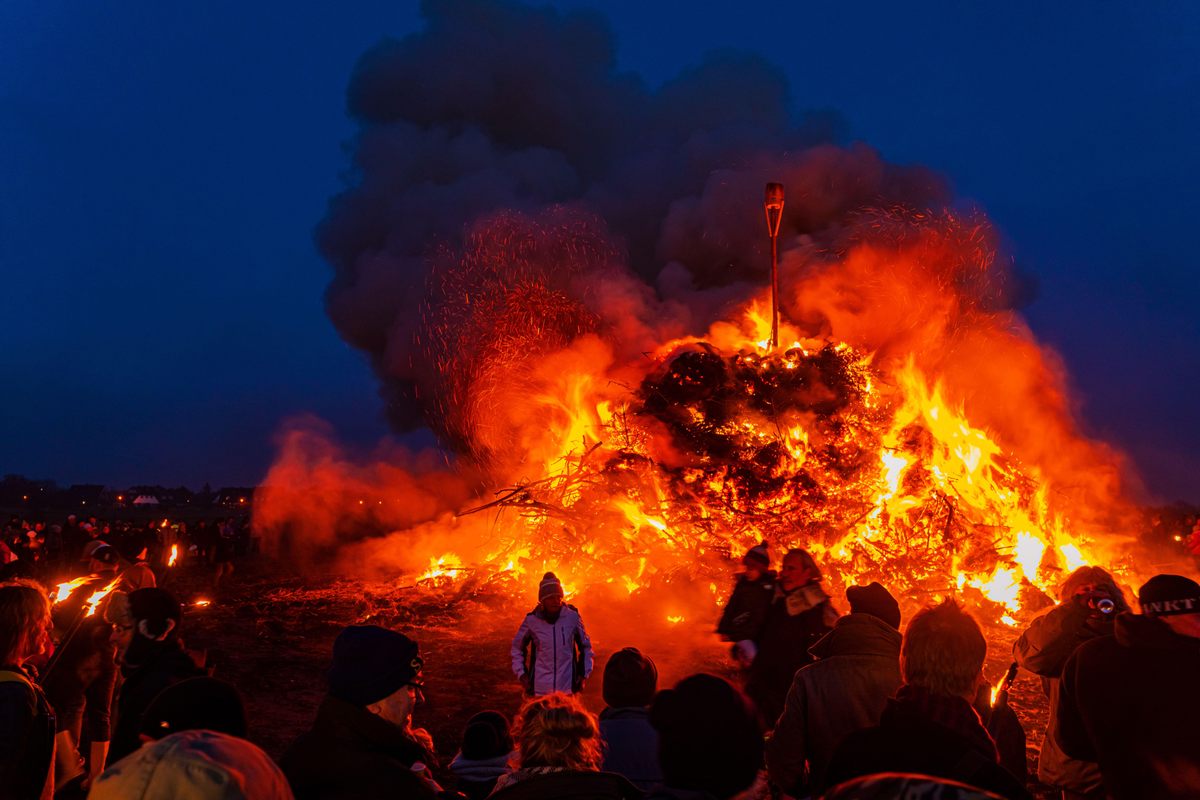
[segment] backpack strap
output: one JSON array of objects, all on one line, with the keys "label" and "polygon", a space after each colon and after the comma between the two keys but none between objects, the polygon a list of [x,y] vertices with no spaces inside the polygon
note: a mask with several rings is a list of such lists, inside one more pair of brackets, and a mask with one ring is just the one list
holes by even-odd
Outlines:
[{"label": "backpack strap", "polygon": [[11,682],[21,682],[26,684],[32,688],[33,684],[27,675],[22,672],[11,670],[0,670],[0,683]]}]

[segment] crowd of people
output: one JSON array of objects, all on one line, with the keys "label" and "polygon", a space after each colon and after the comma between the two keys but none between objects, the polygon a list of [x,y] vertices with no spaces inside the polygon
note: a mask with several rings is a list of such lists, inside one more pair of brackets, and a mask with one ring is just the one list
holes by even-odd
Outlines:
[{"label": "crowd of people", "polygon": [[143,573],[177,564],[202,564],[212,568],[214,585],[232,573],[234,559],[251,551],[253,543],[245,518],[228,517],[211,520],[201,519],[193,522],[152,519],[140,522],[127,519],[108,520],[93,515],[82,519],[70,513],[61,524],[12,515],[5,525],[0,542],[0,580],[18,577],[34,578],[44,583],[54,583],[60,578],[74,577],[81,563],[86,563],[98,549],[106,546],[111,549],[101,551],[102,556],[120,564],[122,571],[137,562],[145,565]]},{"label": "crowd of people", "polygon": [[[183,646],[184,614],[176,597],[145,580],[157,560],[149,551],[111,567],[102,544],[83,553],[90,573],[84,587],[61,601],[29,577],[0,584],[0,798],[422,798],[714,800],[764,798],[1029,798],[1023,729],[983,677],[988,644],[976,619],[952,600],[921,609],[904,624],[899,603],[879,582],[847,589],[845,615],[822,586],[820,567],[805,550],[791,550],[774,574],[766,544],[751,549],[719,626],[742,674],[733,680],[701,672],[661,688],[653,655],[632,647],[617,648],[602,666],[603,711],[593,714],[579,697],[597,661],[580,610],[568,604],[556,574],[541,578],[535,608],[521,621],[512,643],[512,669],[527,698],[511,719],[482,698],[445,765],[430,734],[412,721],[427,675],[418,641],[376,624],[347,626],[334,640],[325,693],[310,729],[298,735],[277,763],[249,740],[246,709],[237,688],[206,673]],[[1200,584],[1179,575],[1158,575],[1139,588],[1136,614],[1109,573],[1085,566],[1065,579],[1058,604],[1032,622],[1013,647],[1016,664],[1042,677],[1052,710],[1037,775],[1065,798],[1200,798]],[[98,586],[118,586],[89,617],[89,602]]]}]

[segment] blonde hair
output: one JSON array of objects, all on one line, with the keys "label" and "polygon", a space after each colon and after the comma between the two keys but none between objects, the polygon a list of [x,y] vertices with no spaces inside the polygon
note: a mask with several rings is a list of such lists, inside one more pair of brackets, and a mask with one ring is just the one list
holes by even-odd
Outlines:
[{"label": "blonde hair", "polygon": [[20,666],[18,662],[27,656],[32,648],[34,637],[38,634],[37,626],[51,611],[49,600],[45,589],[38,583],[25,579],[18,579],[0,584],[0,659],[5,663]]},{"label": "blonde hair", "polygon": [[602,760],[602,752],[597,719],[574,696],[561,693],[553,693],[526,701],[519,711],[514,722],[514,737],[517,747],[515,762],[516,768],[553,767],[589,771],[598,770]]},{"label": "blonde hair", "polygon": [[937,606],[927,608],[917,613],[910,621],[903,636],[900,665],[905,683],[925,688],[935,693],[952,696],[966,696],[974,693],[986,657],[987,643],[977,622],[953,600],[947,600]]}]

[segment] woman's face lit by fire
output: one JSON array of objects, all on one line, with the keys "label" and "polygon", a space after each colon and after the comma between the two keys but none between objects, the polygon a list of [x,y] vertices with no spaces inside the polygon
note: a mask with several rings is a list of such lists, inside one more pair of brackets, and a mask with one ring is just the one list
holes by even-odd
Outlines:
[{"label": "woman's face lit by fire", "polygon": [[779,582],[784,591],[792,591],[810,583],[818,578],[819,573],[812,561],[797,553],[789,553],[783,560],[779,576]]}]

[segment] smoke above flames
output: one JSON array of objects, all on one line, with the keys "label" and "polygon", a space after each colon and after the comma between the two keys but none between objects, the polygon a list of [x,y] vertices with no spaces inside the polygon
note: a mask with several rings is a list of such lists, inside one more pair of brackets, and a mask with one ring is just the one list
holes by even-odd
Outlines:
[{"label": "smoke above flames", "polygon": [[[480,0],[424,2],[425,30],[401,40],[384,40],[361,57],[348,87],[348,110],[358,127],[347,184],[317,228],[318,247],[333,269],[326,308],[340,335],[371,360],[390,422],[398,432],[427,425],[442,443],[439,452],[384,451],[368,459],[348,457],[319,422],[300,420],[281,434],[280,454],[257,501],[255,525],[293,555],[340,554],[342,567],[439,575],[459,565],[572,569],[572,554],[534,540],[516,544],[505,528],[530,513],[458,515],[509,488],[545,485],[606,443],[628,405],[681,349],[704,344],[728,355],[750,349],[769,298],[769,251],[762,211],[763,185],[778,180],[788,191],[780,237],[783,328],[805,357],[824,342],[852,352],[868,386],[915,374],[1037,477],[1041,524],[1073,524],[1095,538],[1118,531],[1124,513],[1121,456],[1080,433],[1057,356],[1038,343],[1012,306],[1022,291],[986,217],[957,203],[945,180],[923,167],[890,164],[866,144],[838,145],[841,123],[832,113],[797,113],[781,71],[755,56],[721,52],[656,88],[616,67],[612,33],[598,15]],[[633,439],[621,448],[675,471],[694,466],[698,456],[655,423],[616,426]],[[690,554],[715,564],[763,534],[780,547],[808,542],[813,532],[790,518],[769,531],[762,525]],[[626,536],[629,554],[642,562],[625,583],[641,581],[657,545]],[[660,535],[672,522],[639,505],[645,535]],[[557,511],[541,508],[538,537]]]}]

